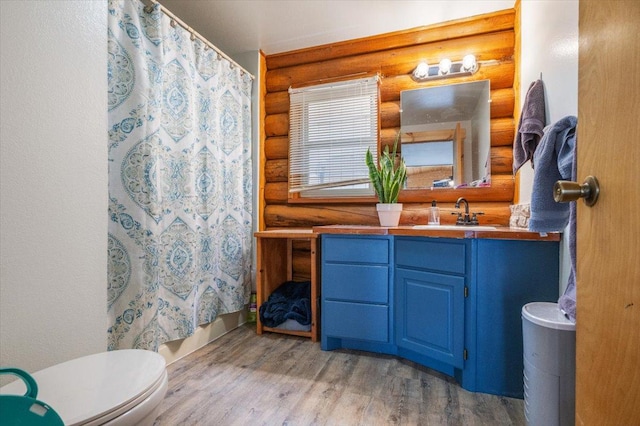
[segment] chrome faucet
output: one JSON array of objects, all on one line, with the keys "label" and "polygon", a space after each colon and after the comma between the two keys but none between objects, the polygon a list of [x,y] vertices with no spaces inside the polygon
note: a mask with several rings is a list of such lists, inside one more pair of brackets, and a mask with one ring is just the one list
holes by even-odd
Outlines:
[{"label": "chrome faucet", "polygon": [[482,215],[482,212],[474,213],[470,216],[469,205],[468,201],[464,197],[459,197],[455,204],[455,208],[460,208],[460,203],[464,203],[465,207],[464,216],[461,212],[455,213],[457,212],[452,212],[452,214],[457,214],[456,225],[469,226],[474,225],[478,225],[477,215]]},{"label": "chrome faucet", "polygon": [[455,206],[455,208],[460,208],[460,204],[462,201],[465,205],[465,214],[468,215],[469,213],[469,206],[468,202],[465,198],[461,197],[456,201]]}]

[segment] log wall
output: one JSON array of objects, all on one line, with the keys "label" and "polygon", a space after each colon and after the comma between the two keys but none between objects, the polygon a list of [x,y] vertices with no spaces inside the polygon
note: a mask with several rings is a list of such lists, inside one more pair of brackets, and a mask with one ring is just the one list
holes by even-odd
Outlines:
[{"label": "log wall", "polygon": [[[289,199],[287,177],[288,171],[289,87],[321,83],[327,80],[352,78],[356,74],[378,73],[381,77],[380,92],[381,145],[392,144],[400,125],[400,91],[438,85],[488,79],[491,83],[491,161],[492,183],[491,188],[402,190],[399,201],[405,204],[400,224],[425,223],[432,198],[438,200],[443,223],[454,223],[455,199],[463,195],[470,203],[471,210],[484,212],[482,224],[509,225],[510,206],[514,198],[514,179],[512,175],[512,145],[516,125],[514,120],[515,90],[515,10],[509,10],[403,31],[266,56],[264,60],[262,95],[264,111],[261,142],[260,230],[285,227],[307,227],[332,224],[378,225],[374,198],[324,201],[312,203]],[[420,60],[435,64],[445,57],[455,61],[472,52],[481,64],[477,73],[472,76],[417,82],[410,77]],[[300,259],[295,264],[305,269],[305,262]]]}]

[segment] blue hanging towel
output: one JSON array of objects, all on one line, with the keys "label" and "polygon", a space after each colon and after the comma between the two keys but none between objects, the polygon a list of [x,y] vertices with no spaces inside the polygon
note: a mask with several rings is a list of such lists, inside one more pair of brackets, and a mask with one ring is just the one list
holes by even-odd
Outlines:
[{"label": "blue hanging towel", "polygon": [[553,197],[553,188],[556,180],[571,180],[573,164],[575,159],[575,150],[577,119],[575,116],[567,116],[547,128],[534,155],[534,162],[535,166],[531,199],[531,208],[529,230],[537,232],[549,232],[562,231],[568,223],[570,207],[568,203],[556,203]]},{"label": "blue hanging towel", "polygon": [[569,223],[569,250],[571,269],[565,292],[558,301],[559,307],[571,321],[576,322],[576,202],[564,203],[556,203],[553,197],[553,185],[558,180],[577,181],[577,140],[576,136],[577,126],[577,118],[573,116],[567,116],[557,122],[545,131],[544,135],[534,155],[535,167],[531,203],[531,215],[529,225],[530,231],[545,232],[562,231]]}]

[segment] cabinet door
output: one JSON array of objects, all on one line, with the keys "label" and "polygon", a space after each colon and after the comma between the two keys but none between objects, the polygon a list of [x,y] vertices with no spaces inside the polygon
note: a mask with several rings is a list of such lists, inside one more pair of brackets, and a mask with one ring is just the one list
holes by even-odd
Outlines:
[{"label": "cabinet door", "polygon": [[396,273],[396,311],[397,345],[458,368],[463,368],[464,334],[464,293],[465,281],[463,277],[397,268]]}]

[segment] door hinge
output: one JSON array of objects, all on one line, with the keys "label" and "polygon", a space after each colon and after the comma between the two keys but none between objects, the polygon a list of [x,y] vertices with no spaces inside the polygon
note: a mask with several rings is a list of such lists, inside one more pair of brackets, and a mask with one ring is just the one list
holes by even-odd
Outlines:
[{"label": "door hinge", "polygon": [[464,349],[463,352],[463,359],[466,360],[468,359],[468,353],[467,349]]},{"label": "door hinge", "polygon": [[467,286],[465,286],[464,289],[464,296],[465,298],[469,296],[468,295],[469,291]]}]

